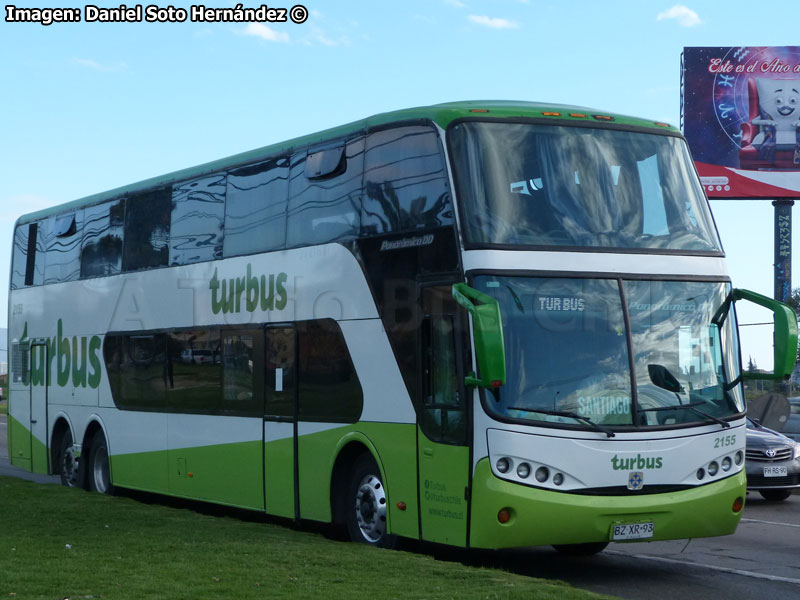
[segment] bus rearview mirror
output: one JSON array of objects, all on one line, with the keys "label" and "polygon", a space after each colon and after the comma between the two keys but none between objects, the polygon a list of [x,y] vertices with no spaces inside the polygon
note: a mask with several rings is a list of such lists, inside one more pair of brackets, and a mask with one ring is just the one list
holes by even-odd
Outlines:
[{"label": "bus rearview mirror", "polygon": [[477,386],[491,388],[497,388],[505,384],[506,378],[506,366],[501,313],[497,300],[469,286],[465,283],[453,284],[452,293],[454,298],[472,317],[475,350],[480,377],[473,373],[466,377],[465,381],[468,386]]},{"label": "bus rearview mirror", "polygon": [[789,378],[793,372],[797,356],[798,332],[797,316],[793,308],[784,303],[748,290],[735,289],[731,292],[733,301],[744,300],[760,305],[772,311],[774,316],[774,366],[773,373],[741,373],[744,379],[784,380]]}]

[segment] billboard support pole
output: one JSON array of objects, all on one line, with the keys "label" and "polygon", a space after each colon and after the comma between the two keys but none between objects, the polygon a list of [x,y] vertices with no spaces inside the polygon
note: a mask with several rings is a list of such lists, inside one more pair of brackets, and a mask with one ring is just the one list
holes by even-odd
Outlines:
[{"label": "billboard support pole", "polygon": [[775,225],[774,234],[774,298],[782,302],[787,302],[791,295],[791,243],[792,221],[792,207],[795,201],[791,199],[780,199],[772,202],[774,209],[774,221]]}]

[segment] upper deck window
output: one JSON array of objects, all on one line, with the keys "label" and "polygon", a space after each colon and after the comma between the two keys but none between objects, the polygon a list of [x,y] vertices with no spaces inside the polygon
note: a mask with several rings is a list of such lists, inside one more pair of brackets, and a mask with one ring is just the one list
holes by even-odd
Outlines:
[{"label": "upper deck window", "polygon": [[[288,212],[286,224],[286,246],[293,247],[320,244],[357,238],[359,233],[362,196],[364,145],[364,137],[348,140],[346,144],[339,141],[295,153],[291,160]],[[313,161],[310,166],[306,168],[307,161]]]},{"label": "upper deck window", "polygon": [[115,275],[121,273],[123,244],[125,205],[124,200],[117,200],[86,208],[84,212],[84,224],[81,251],[81,278]]},{"label": "upper deck window", "polygon": [[125,238],[122,267],[125,272],[168,265],[169,255],[169,239],[172,204],[172,195],[170,187],[156,190],[128,197],[125,218]]},{"label": "upper deck window", "polygon": [[46,250],[44,284],[76,280],[80,275],[81,259],[80,255],[83,230],[84,209],[79,209],[71,213],[51,218],[44,222],[46,229],[44,242]]},{"label": "upper deck window", "polygon": [[362,236],[418,230],[452,224],[453,218],[446,167],[438,136],[433,128],[421,126],[408,126],[377,131],[368,135],[366,145],[365,172],[365,193],[362,211]]},{"label": "upper deck window", "polygon": [[225,205],[226,175],[222,173],[177,184],[172,187],[172,210],[170,226],[169,257],[169,265],[181,265],[222,258],[223,246],[223,226]]},{"label": "upper deck window", "polygon": [[721,248],[707,204],[684,141],[676,137],[618,130],[511,123],[465,122],[452,127],[448,138],[453,152],[455,176],[463,210],[466,242],[479,245],[589,247],[648,250],[719,252]]}]

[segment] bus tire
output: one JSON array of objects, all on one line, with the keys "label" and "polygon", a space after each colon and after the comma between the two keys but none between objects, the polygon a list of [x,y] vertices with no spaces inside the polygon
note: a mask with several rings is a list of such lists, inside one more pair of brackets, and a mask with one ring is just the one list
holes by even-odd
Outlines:
[{"label": "bus tire", "polygon": [[388,503],[386,491],[381,478],[380,470],[370,454],[364,454],[356,460],[351,471],[345,507],[345,519],[350,538],[353,542],[362,543],[383,548],[393,548],[396,543],[396,536],[386,533]]},{"label": "bus tire", "polygon": [[79,487],[79,470],[77,461],[75,460],[72,433],[68,430],[63,433],[60,442],[57,463],[61,484],[66,487]]},{"label": "bus tire", "polygon": [[569,544],[561,545],[554,545],[553,548],[560,553],[569,556],[590,556],[603,551],[608,546],[608,542],[594,542],[592,543]]},{"label": "bus tire", "polygon": [[88,466],[88,477],[90,490],[103,494],[110,495],[114,495],[115,489],[111,482],[109,458],[107,444],[105,437],[102,431],[97,431],[92,438],[89,455]]}]

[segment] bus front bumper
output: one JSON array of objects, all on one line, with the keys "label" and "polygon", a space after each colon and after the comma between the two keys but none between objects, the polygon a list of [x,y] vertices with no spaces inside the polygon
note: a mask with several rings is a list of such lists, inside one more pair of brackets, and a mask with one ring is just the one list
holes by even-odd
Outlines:
[{"label": "bus front bumper", "polygon": [[[487,458],[477,464],[472,485],[470,545],[477,548],[507,548],[540,545],[556,545],[612,541],[614,527],[623,524],[653,523],[652,537],[631,541],[654,541],[718,536],[732,534],[738,525],[742,511],[733,511],[736,500],[744,501],[746,480],[744,471],[717,482],[682,491],[664,493],[621,496],[598,496],[563,493],[529,487],[502,480],[493,475]],[[501,524],[498,513],[503,510],[508,511],[509,520]]]}]

